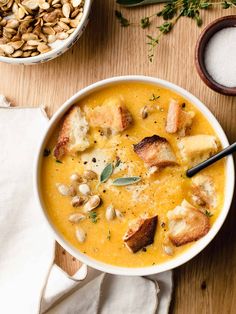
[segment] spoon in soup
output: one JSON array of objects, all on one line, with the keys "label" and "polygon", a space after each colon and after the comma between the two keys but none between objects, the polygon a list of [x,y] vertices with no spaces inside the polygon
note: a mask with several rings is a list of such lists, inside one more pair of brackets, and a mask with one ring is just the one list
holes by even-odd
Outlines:
[{"label": "spoon in soup", "polygon": [[218,153],[214,155],[208,159],[195,166],[192,168],[187,170],[186,172],[186,176],[190,178],[192,177],[202,170],[211,165],[217,161],[235,152],[236,152],[236,142],[231,145],[227,147]]}]

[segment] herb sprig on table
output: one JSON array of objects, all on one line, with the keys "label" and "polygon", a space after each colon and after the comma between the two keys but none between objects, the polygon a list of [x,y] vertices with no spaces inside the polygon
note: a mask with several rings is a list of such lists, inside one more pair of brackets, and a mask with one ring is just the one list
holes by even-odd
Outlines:
[{"label": "herb sprig on table", "polygon": [[[148,40],[147,45],[149,46],[148,53],[148,59],[152,62],[155,52],[155,50],[160,41],[161,38],[172,30],[177,22],[181,17],[187,17],[192,19],[196,21],[197,26],[201,27],[202,23],[201,11],[209,9],[220,6],[222,9],[226,9],[234,7],[236,8],[236,0],[219,1],[195,0],[173,0],[167,1],[163,0],[163,2],[167,2],[164,6],[162,10],[150,16],[146,16],[141,18],[138,24],[142,29],[148,28],[154,21],[157,17],[162,17],[164,21],[161,25],[157,26],[158,31],[156,35],[152,36],[151,35],[147,35]],[[130,21],[125,17],[123,15],[120,11],[116,11],[115,13],[122,26],[127,27],[131,25],[138,25]]]}]

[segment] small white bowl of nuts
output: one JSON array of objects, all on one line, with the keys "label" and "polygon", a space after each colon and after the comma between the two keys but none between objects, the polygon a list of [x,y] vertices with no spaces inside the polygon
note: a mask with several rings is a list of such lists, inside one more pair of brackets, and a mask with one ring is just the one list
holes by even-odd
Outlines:
[{"label": "small white bowl of nuts", "polygon": [[91,6],[92,0],[0,0],[0,62],[15,64],[31,65],[45,62],[55,58],[69,49],[79,38],[83,32],[87,24]]}]

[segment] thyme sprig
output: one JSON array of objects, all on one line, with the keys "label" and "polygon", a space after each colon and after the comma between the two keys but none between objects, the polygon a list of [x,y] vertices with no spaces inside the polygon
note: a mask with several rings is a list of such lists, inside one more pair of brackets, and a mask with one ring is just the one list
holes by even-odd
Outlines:
[{"label": "thyme sprig", "polygon": [[[222,9],[235,8],[236,6],[236,0],[216,1],[218,0],[170,0],[164,6],[161,11],[158,12],[149,16],[142,17],[139,24],[141,28],[145,29],[149,27],[154,21],[157,17],[162,17],[164,21],[161,25],[157,26],[158,32],[155,36],[147,35],[148,40],[147,45],[149,46],[148,53],[148,59],[152,62],[155,52],[155,50],[160,41],[162,37],[172,31],[179,18],[183,17],[187,17],[193,19],[196,23],[199,28],[202,24],[201,11],[209,9],[220,6]],[[122,26],[137,25],[137,23],[130,22],[128,19],[123,16],[121,12],[116,11],[116,16],[120,22]]]}]

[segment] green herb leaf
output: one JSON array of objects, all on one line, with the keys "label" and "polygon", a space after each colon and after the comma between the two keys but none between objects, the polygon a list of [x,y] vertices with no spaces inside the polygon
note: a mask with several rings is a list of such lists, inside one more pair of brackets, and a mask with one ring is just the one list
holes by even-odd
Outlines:
[{"label": "green herb leaf", "polygon": [[[145,28],[149,26],[152,21],[153,24],[153,19],[157,17],[162,17],[164,21],[168,21],[170,22],[165,22],[160,26],[158,27],[159,31],[156,35],[152,36],[149,35],[147,36],[149,40],[147,43],[149,45],[148,54],[149,61],[152,62],[154,57],[154,50],[160,42],[160,38],[164,35],[170,32],[174,27],[179,19],[184,16],[195,20],[198,27],[202,25],[201,10],[204,10],[219,7],[219,6],[224,9],[228,9],[236,6],[236,0],[215,1],[211,2],[208,0],[142,0],[117,0],[117,3],[128,6],[141,5],[160,2],[167,2],[164,6],[162,10],[152,15],[143,17],[140,22],[140,27]],[[129,26],[131,23],[118,11],[116,11],[116,16],[120,22],[121,26]],[[132,23],[137,25],[138,23]]]},{"label": "green herb leaf", "polygon": [[116,18],[117,18],[120,23],[122,27],[128,27],[130,24],[129,20],[124,17],[121,12],[116,10],[115,13]]},{"label": "green herb leaf", "polygon": [[206,210],[205,211],[205,215],[208,217],[212,217],[213,215],[210,211]]},{"label": "green herb leaf", "polygon": [[140,22],[142,28],[144,29],[150,26],[150,21],[149,17],[144,17],[146,18],[142,18]]},{"label": "green herb leaf", "polygon": [[160,98],[160,96],[156,96],[155,94],[152,94],[152,97],[148,100],[150,101],[154,101]]},{"label": "green herb leaf", "polygon": [[97,223],[98,219],[99,219],[97,215],[97,212],[96,211],[93,211],[89,212],[89,220],[90,218],[93,223]]},{"label": "green herb leaf", "polygon": [[107,167],[105,167],[100,175],[100,181],[101,183],[106,182],[111,175],[112,175],[113,171],[113,165],[114,164],[110,163],[105,166]]},{"label": "green herb leaf", "polygon": [[170,22],[166,22],[164,23],[160,26],[157,28],[159,29],[161,33],[166,34],[171,31],[172,27],[172,23]]},{"label": "green herb leaf", "polygon": [[48,157],[51,153],[51,150],[47,148],[45,148],[43,154],[44,157]]},{"label": "green herb leaf", "polygon": [[115,179],[112,183],[112,185],[119,186],[124,186],[136,183],[140,181],[141,179],[142,178],[138,176],[135,176],[131,177],[123,177]]},{"label": "green herb leaf", "polygon": [[231,7],[232,4],[226,1],[225,0],[222,4],[223,9],[227,9]]}]

